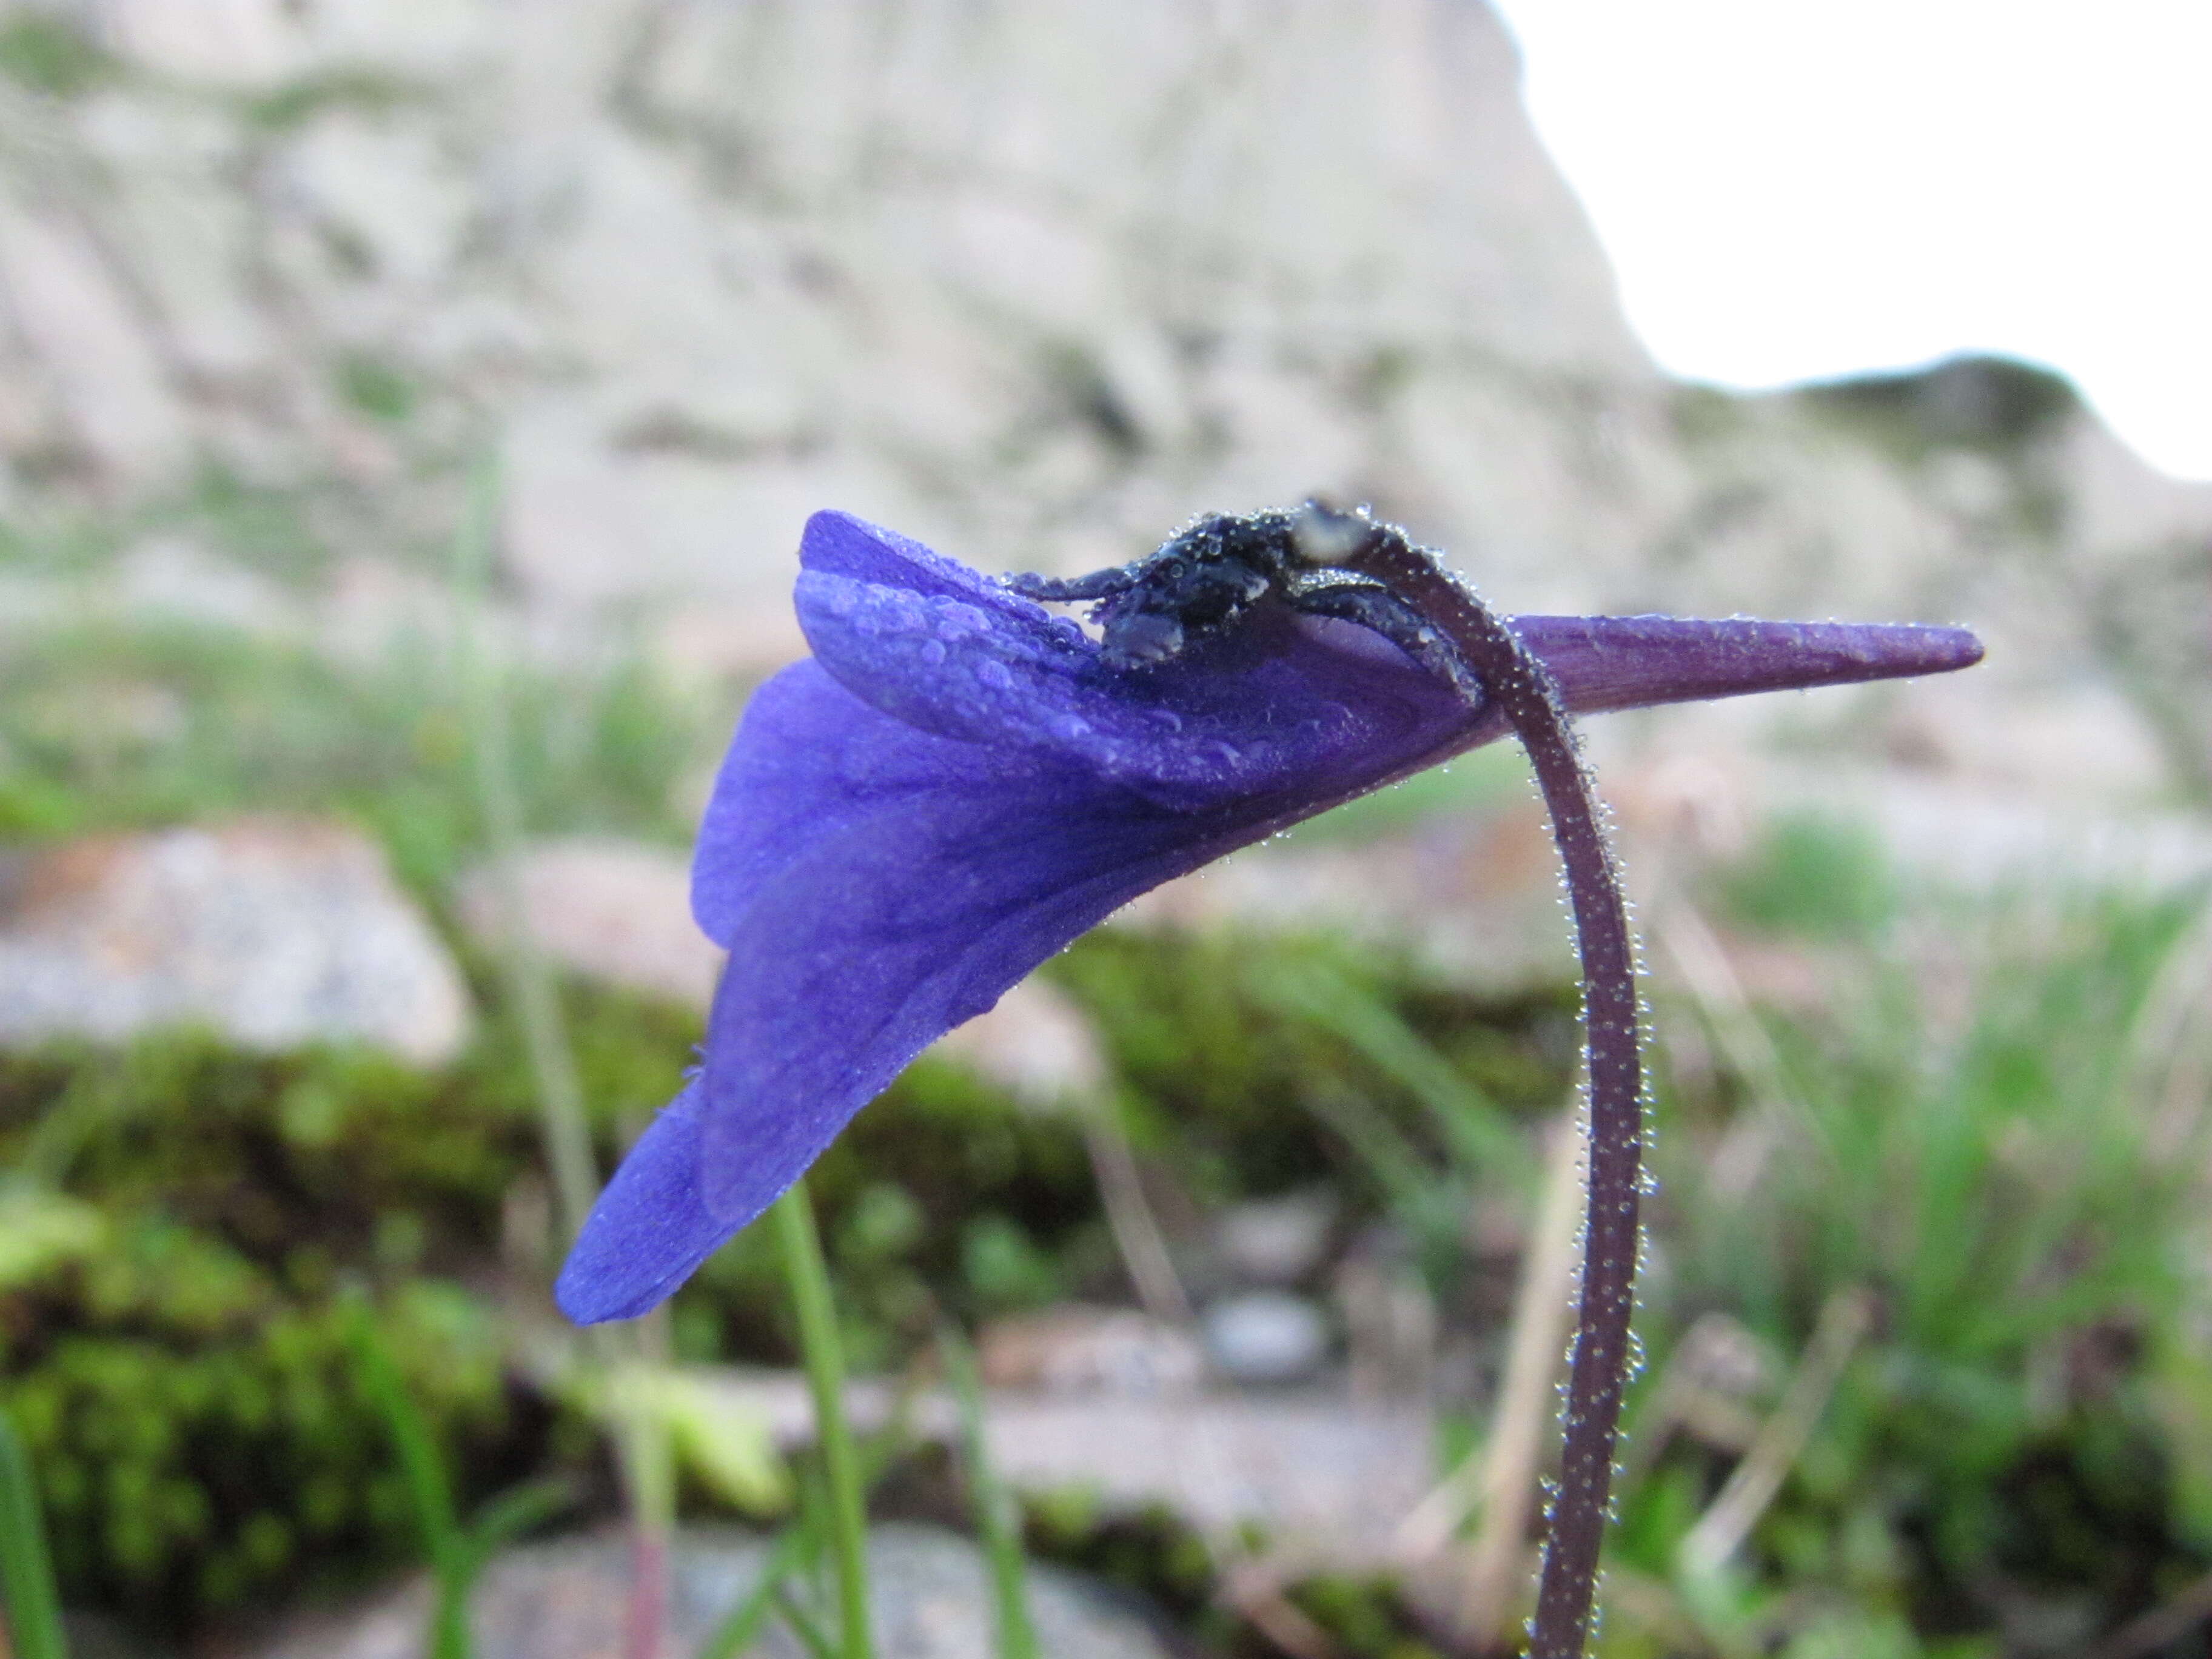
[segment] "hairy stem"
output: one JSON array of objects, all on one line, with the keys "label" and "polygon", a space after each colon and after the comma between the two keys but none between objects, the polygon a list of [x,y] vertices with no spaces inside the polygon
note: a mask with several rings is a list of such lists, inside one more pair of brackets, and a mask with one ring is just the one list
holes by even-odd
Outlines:
[{"label": "hairy stem", "polygon": [[1629,1329],[1639,1242],[1643,1079],[1633,952],[1622,888],[1593,792],[1548,672],[1511,629],[1427,554],[1392,532],[1370,534],[1346,565],[1382,579],[1445,635],[1513,726],[1536,773],[1566,874],[1583,972],[1590,1110],[1589,1189],[1582,1287],[1565,1417],[1565,1449],[1559,1489],[1552,1506],[1529,1659],[1580,1659],[1588,1643],[1628,1355]]}]

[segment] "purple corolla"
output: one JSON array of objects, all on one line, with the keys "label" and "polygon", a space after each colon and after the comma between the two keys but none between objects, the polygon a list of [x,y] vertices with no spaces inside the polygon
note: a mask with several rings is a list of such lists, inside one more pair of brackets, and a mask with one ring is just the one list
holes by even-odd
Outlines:
[{"label": "purple corolla", "polygon": [[[1503,735],[1508,725],[1365,628],[1263,605],[1229,632],[1158,665],[1115,669],[1077,626],[917,544],[842,514],[823,513],[805,527],[795,605],[814,655],[773,677],[752,697],[706,809],[694,866],[695,917],[731,957],[712,1008],[701,1066],[634,1148],[596,1205],[556,1285],[559,1306],[580,1324],[635,1316],[655,1305],[790,1186],[853,1116],[934,1038],[979,1012],[1073,939],[1144,891],[1298,821]],[[1547,667],[1571,714],[1948,671],[1979,659],[1979,643],[1960,629],[1639,618],[1520,617],[1511,627]]]}]

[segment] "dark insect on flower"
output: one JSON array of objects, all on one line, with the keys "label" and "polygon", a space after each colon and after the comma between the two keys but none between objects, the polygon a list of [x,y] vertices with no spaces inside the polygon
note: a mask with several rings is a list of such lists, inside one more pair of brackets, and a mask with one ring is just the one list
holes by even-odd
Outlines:
[{"label": "dark insect on flower", "polygon": [[[1201,523],[1139,565],[1067,585],[1023,579],[1026,591],[1097,598],[1110,643],[1103,647],[1002,583],[847,514],[817,514],[805,530],[795,605],[814,653],[756,691],[716,782],[696,845],[692,906],[702,928],[729,952],[697,1072],[632,1150],[597,1204],[556,1286],[562,1310],[581,1323],[639,1315],[660,1301],[794,1182],[850,1118],[933,1040],[994,1002],[1035,967],[1142,892],[1297,822],[1505,734],[1504,700],[1424,663],[1430,648],[1360,587],[1325,580],[1378,528],[1358,515],[1302,509]],[[1521,617],[1509,625],[1569,714],[1948,671],[1978,659],[1978,642],[1958,629],[1615,617]]]},{"label": "dark insect on flower", "polygon": [[1228,630],[1270,597],[1305,614],[1341,618],[1376,632],[1473,699],[1480,697],[1462,661],[1428,619],[1383,580],[1343,567],[1377,543],[1404,543],[1401,531],[1375,520],[1364,508],[1345,513],[1311,500],[1297,509],[1201,517],[1146,558],[1121,568],[1066,580],[1023,573],[1003,579],[1011,590],[1030,599],[1054,602],[1097,600],[1089,615],[1101,628],[1101,657],[1111,667],[1134,668],[1165,662],[1194,642]]}]

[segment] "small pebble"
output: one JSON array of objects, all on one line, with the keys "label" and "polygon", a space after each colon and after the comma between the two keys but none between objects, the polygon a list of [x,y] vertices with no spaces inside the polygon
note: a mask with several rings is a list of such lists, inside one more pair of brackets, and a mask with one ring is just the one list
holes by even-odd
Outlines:
[{"label": "small pebble", "polygon": [[1201,1334],[1209,1359],[1224,1376],[1237,1383],[1257,1385],[1290,1383],[1307,1379],[1320,1367],[1328,1352],[1328,1335],[1323,1316],[1312,1303],[1282,1291],[1255,1291],[1213,1304],[1201,1316]]},{"label": "small pebble", "polygon": [[1335,1197],[1325,1188],[1312,1188],[1272,1199],[1237,1204],[1222,1214],[1215,1224],[1218,1249],[1225,1267],[1245,1284],[1286,1288],[1304,1279],[1318,1267],[1328,1247],[1337,1210]]}]

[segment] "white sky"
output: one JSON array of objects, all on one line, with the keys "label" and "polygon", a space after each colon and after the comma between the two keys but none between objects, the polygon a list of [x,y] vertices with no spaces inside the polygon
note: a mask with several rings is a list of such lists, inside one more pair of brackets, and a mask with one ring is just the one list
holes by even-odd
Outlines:
[{"label": "white sky", "polygon": [[2154,465],[2180,477],[2212,480],[2212,0],[1495,0],[1523,47],[1529,104],[1542,138],[1582,198],[1614,263],[1629,319],[1667,369],[1686,377],[1747,387],[1914,364],[1962,349],[1999,351],[2047,363],[2071,376],[2110,424]]}]

